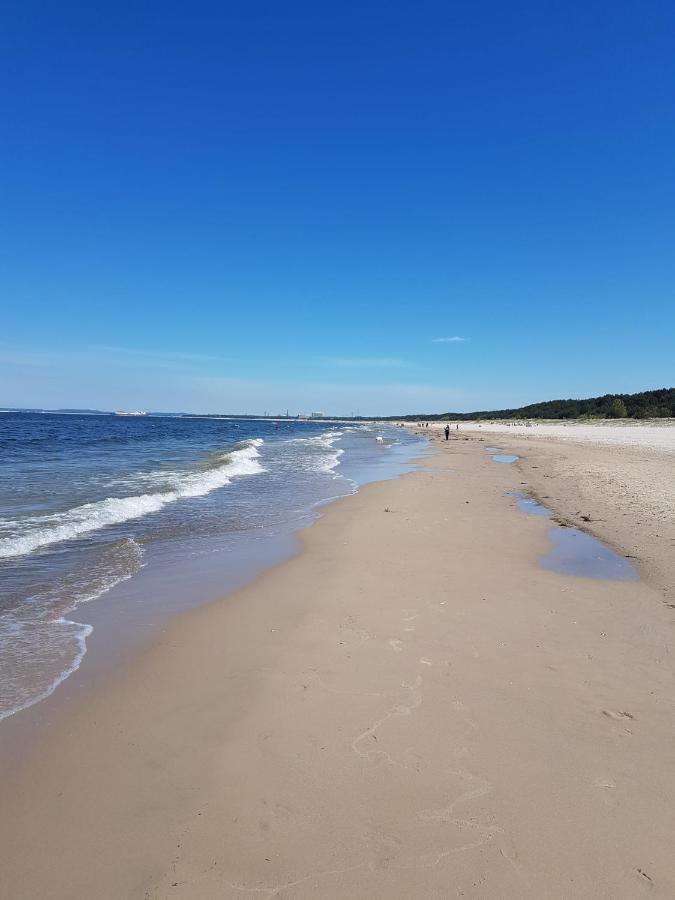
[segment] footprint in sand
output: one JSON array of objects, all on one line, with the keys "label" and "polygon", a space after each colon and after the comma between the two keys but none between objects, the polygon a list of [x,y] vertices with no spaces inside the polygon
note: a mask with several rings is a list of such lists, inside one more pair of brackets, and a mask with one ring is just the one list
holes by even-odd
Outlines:
[{"label": "footprint in sand", "polygon": [[433,664],[431,660],[425,657],[421,657],[419,661],[420,663],[428,666],[432,666]]},{"label": "footprint in sand", "polygon": [[602,714],[607,717],[616,720],[622,720],[629,719],[633,721],[634,717],[631,713],[624,711],[616,711],[603,709]]},{"label": "footprint in sand", "polygon": [[653,884],[653,880],[643,869],[638,867],[635,871],[639,878],[644,882],[645,882],[651,886]]},{"label": "footprint in sand", "polygon": [[594,786],[598,788],[604,788],[611,789],[616,788],[616,783],[611,779],[600,779],[594,783]]},{"label": "footprint in sand", "polygon": [[403,648],[401,640],[393,639],[388,641],[389,644],[395,652],[402,652]]}]

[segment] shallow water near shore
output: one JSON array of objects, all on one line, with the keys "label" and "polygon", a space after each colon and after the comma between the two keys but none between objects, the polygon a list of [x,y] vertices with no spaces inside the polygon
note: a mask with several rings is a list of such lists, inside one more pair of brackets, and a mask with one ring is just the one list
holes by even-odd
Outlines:
[{"label": "shallow water near shore", "polygon": [[[539,566],[562,575],[570,575],[578,577],[627,581],[639,580],[639,576],[630,561],[613,550],[594,537],[578,529],[556,525],[549,530],[548,536],[554,545],[553,549],[539,559]],[[551,519],[553,515],[552,511],[537,501],[525,495],[516,494],[518,509],[526,514],[545,517]]]},{"label": "shallow water near shore", "polygon": [[98,658],[114,662],[122,647],[148,635],[168,616],[224,595],[294,552],[294,532],[313,521],[323,504],[356,491],[361,484],[394,477],[412,468],[410,460],[428,445],[401,429],[348,423],[207,419],[150,416],[133,420],[104,416],[13,414],[3,417],[0,441],[7,462],[0,485],[0,575],[4,584],[0,605],[0,720],[29,707],[48,696],[81,666],[86,652],[95,649]]}]

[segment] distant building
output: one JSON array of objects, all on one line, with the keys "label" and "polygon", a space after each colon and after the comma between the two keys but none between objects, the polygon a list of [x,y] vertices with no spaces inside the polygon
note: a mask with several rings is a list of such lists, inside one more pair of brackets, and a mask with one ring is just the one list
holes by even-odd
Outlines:
[{"label": "distant building", "polygon": [[321,419],[325,416],[323,412],[311,412],[309,416],[310,419]]}]

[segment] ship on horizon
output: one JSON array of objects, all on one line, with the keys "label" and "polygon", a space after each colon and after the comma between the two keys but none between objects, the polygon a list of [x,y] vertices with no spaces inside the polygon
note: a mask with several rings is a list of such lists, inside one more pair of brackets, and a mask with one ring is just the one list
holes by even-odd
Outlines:
[{"label": "ship on horizon", "polygon": [[139,410],[133,411],[124,411],[120,410],[112,413],[117,416],[134,416],[132,417],[146,416],[148,412]]}]

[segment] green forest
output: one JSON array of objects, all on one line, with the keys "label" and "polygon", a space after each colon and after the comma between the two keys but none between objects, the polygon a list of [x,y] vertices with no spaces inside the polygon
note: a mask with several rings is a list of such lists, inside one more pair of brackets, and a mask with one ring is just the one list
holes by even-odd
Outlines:
[{"label": "green forest", "polygon": [[608,394],[598,397],[583,399],[560,399],[531,404],[520,408],[470,412],[466,413],[420,414],[386,418],[411,421],[459,421],[501,419],[535,419],[562,420],[592,418],[629,418],[638,419],[675,417],[675,388],[664,388],[632,394]]}]

